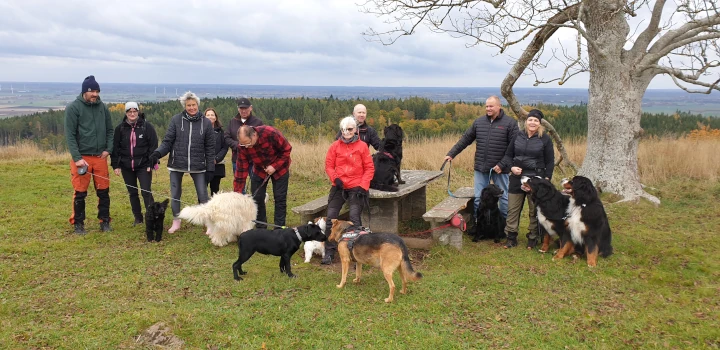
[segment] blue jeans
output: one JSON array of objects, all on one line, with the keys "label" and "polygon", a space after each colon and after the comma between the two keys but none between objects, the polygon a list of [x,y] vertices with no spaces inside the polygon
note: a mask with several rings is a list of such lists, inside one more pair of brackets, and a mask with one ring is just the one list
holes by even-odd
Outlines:
[{"label": "blue jeans", "polygon": [[[503,194],[499,201],[501,214],[507,219],[508,205],[508,196],[509,174],[498,174],[493,171],[492,174],[492,179],[495,185],[496,185],[503,190]],[[483,189],[488,186],[490,179],[489,172],[484,172],[474,171],[474,189],[475,193],[474,206],[475,210],[474,213],[476,213],[480,205],[480,196]]]}]

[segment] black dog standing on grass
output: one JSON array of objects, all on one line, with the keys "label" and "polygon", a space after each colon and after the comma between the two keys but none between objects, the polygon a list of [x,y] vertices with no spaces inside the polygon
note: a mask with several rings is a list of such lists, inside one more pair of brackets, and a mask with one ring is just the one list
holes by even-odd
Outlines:
[{"label": "black dog standing on grass", "polygon": [[498,207],[498,203],[503,194],[503,190],[494,184],[490,184],[482,190],[481,195],[480,205],[476,214],[476,230],[473,237],[473,243],[483,239],[493,239],[496,244],[506,237],[504,231],[506,223],[506,219],[502,216]]},{"label": "black dog standing on grass", "polygon": [[148,242],[154,241],[159,242],[161,241],[165,215],[166,210],[169,203],[169,199],[166,199],[162,202],[152,202],[147,208],[145,218],[146,230],[146,234]]},{"label": "black dog standing on grass", "polygon": [[312,224],[308,224],[297,227],[279,230],[253,229],[243,233],[238,237],[239,258],[233,265],[234,280],[243,280],[240,276],[247,274],[242,269],[242,265],[256,252],[267,255],[281,256],[279,267],[281,273],[286,273],[289,277],[294,278],[298,276],[292,274],[290,261],[291,257],[299,248],[302,242],[311,241],[319,241],[323,242],[327,240],[326,236],[318,225]]}]

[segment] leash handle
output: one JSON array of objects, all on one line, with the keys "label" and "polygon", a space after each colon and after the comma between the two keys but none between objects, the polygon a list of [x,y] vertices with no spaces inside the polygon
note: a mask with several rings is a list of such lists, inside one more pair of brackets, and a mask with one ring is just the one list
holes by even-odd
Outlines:
[{"label": "leash handle", "polygon": [[442,164],[440,168],[440,171],[443,171],[444,169],[444,168],[448,162],[448,161],[452,162],[450,161],[452,160],[446,159],[445,160]]}]

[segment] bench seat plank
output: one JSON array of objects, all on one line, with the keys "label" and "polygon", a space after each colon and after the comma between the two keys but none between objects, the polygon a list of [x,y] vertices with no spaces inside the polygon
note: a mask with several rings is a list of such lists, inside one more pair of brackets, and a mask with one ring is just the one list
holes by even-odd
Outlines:
[{"label": "bench seat plank", "polygon": [[[472,198],[458,198],[448,197],[435,206],[423,215],[423,219],[427,222],[444,222],[450,220],[454,213],[464,209],[469,205],[472,205]],[[474,195],[474,189],[470,187],[463,187],[452,193],[456,196],[461,197],[470,197]]]}]

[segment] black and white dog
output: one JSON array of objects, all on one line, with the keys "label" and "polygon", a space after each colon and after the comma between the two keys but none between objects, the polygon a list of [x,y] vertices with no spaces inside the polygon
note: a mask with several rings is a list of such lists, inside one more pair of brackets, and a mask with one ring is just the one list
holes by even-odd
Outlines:
[{"label": "black and white dog", "polygon": [[537,209],[537,218],[539,223],[549,235],[543,235],[543,243],[539,251],[543,253],[549,251],[550,242],[551,238],[556,239],[560,239],[562,243],[570,240],[569,232],[566,231],[565,222],[566,214],[570,201],[570,197],[559,192],[550,181],[540,177],[531,177],[523,176],[521,179],[521,189],[530,193],[530,197]]},{"label": "black and white dog", "polygon": [[498,207],[499,200],[502,196],[504,191],[494,184],[490,184],[482,190],[481,194],[480,203],[476,215],[476,229],[473,236],[473,243],[483,239],[493,239],[495,243],[498,243],[507,236],[504,232],[506,220],[502,215]]},{"label": "black and white dog", "polygon": [[571,197],[567,212],[566,224],[569,231],[572,242],[565,242],[553,259],[561,259],[574,248],[571,243],[578,245],[583,245],[589,267],[596,267],[598,256],[607,257],[613,254],[613,248],[611,244],[612,236],[608,218],[596,189],[590,179],[582,176],[575,176],[571,181],[572,190]]},{"label": "black and white dog", "polygon": [[242,265],[256,252],[267,255],[281,256],[279,267],[281,273],[286,273],[290,278],[298,277],[292,273],[290,260],[292,256],[299,248],[302,242],[311,241],[326,241],[327,237],[319,226],[314,224],[307,224],[293,228],[289,228],[280,230],[252,229],[241,234],[238,238],[239,259],[232,266],[235,280],[243,280],[240,276],[247,274],[242,269]]},{"label": "black and white dog", "polygon": [[397,124],[393,124],[384,128],[384,138],[381,142],[380,149],[373,155],[373,159],[375,170],[374,176],[371,182],[370,187],[377,190],[395,192],[399,190],[397,184],[404,184],[401,178],[401,163],[403,155],[402,148],[404,133],[401,127]]}]

